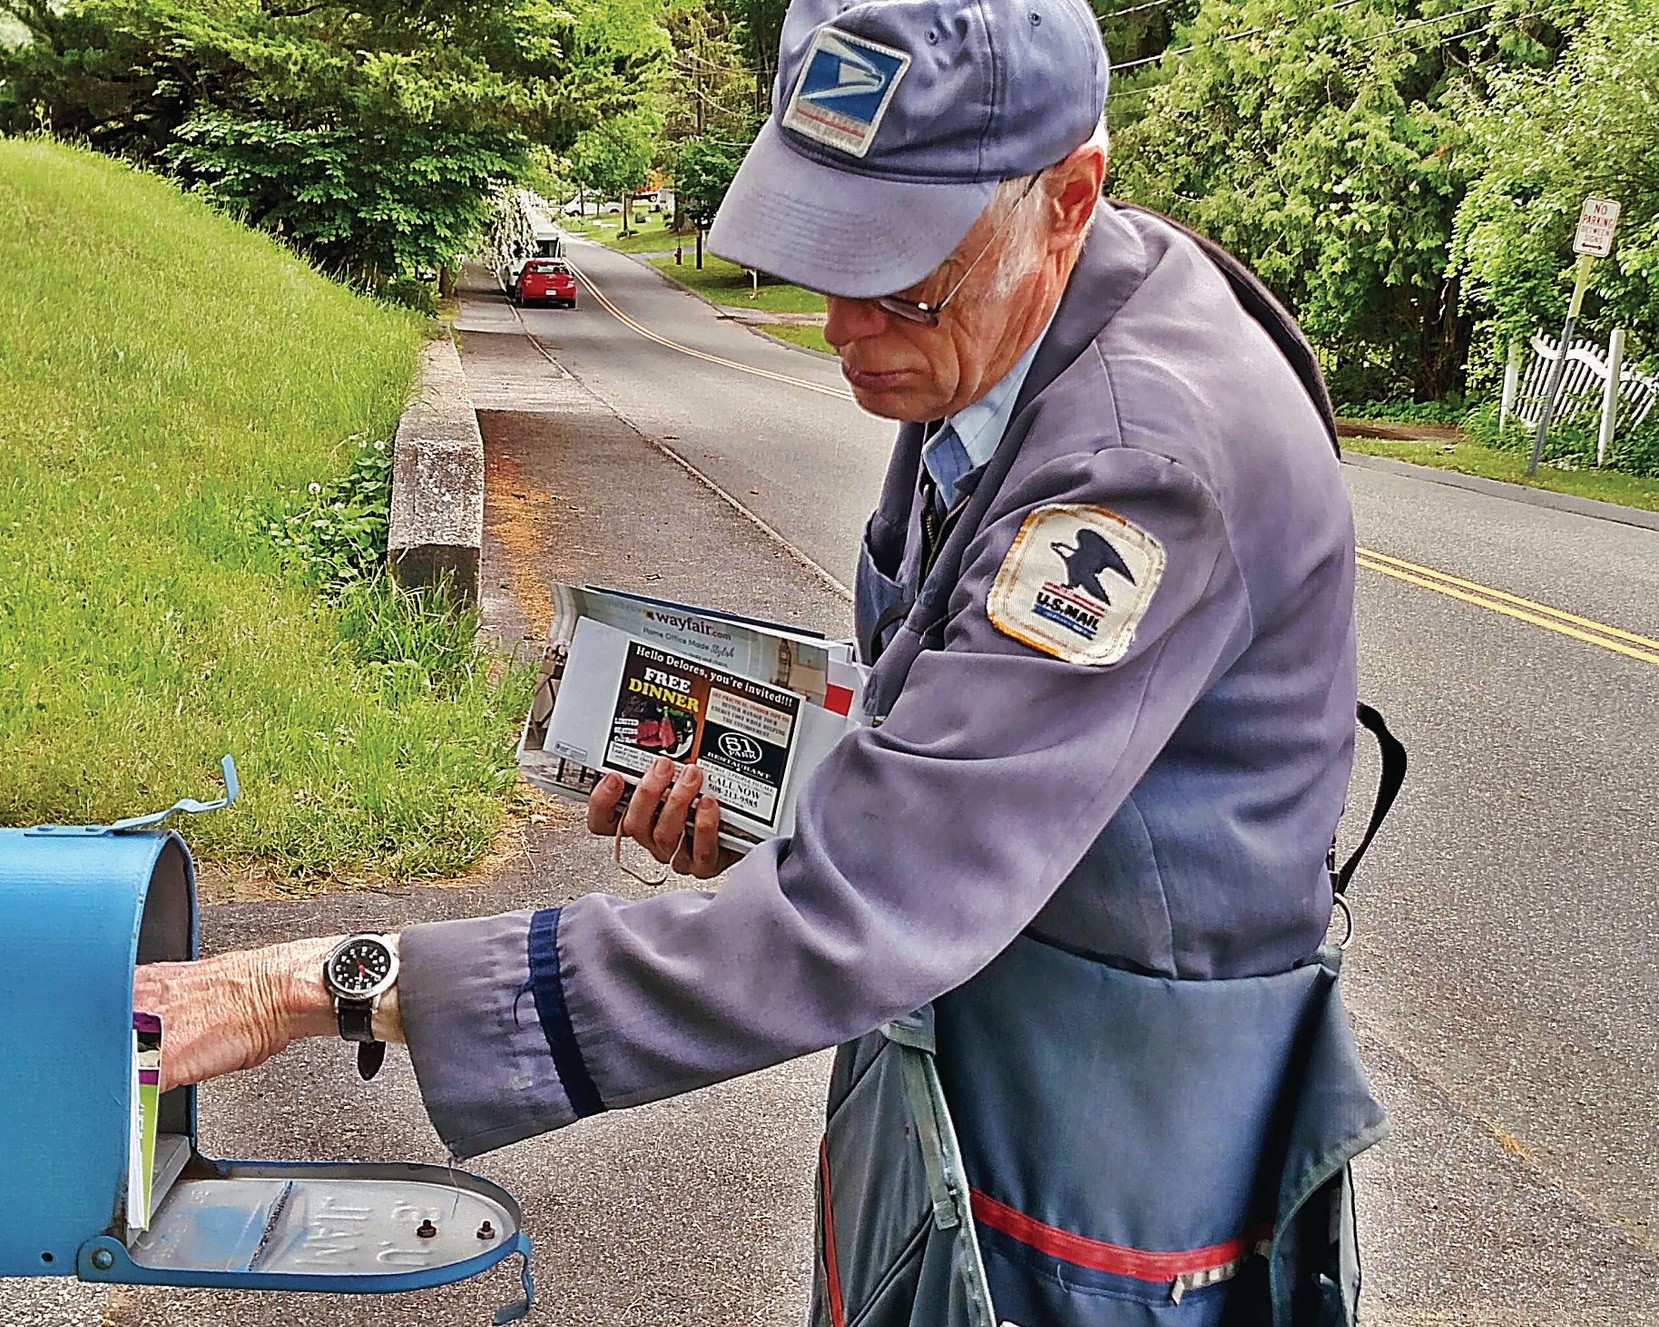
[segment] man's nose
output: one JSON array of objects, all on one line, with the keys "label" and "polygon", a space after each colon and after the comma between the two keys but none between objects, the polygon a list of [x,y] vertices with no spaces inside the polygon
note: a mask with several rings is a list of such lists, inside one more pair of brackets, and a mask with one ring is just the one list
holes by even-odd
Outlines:
[{"label": "man's nose", "polygon": [[837,350],[846,345],[875,334],[884,329],[887,317],[871,300],[826,296],[827,311],[828,315],[823,333],[826,341]]}]

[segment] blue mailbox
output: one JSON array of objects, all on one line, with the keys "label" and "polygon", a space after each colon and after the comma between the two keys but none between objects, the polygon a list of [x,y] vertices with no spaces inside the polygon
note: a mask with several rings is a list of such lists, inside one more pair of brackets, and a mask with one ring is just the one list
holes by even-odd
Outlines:
[{"label": "blue mailbox", "polygon": [[409,1163],[282,1163],[209,1160],[196,1151],[196,1089],[179,1088],[159,1098],[147,1230],[129,1212],[128,1177],[134,1085],[133,981],[135,964],[192,958],[198,950],[193,862],[181,837],[158,826],[173,811],[215,810],[236,797],[235,767],[225,758],[226,797],[215,803],[182,802],[168,811],[107,826],[0,829],[0,932],[6,944],[0,974],[0,1176],[0,1276],[78,1276],[85,1281],[323,1292],[383,1292],[426,1288],[474,1276],[517,1252],[523,1259],[524,1298],[495,1315],[502,1324],[529,1311],[530,1248],[517,1202],[496,1184],[440,1166]]}]

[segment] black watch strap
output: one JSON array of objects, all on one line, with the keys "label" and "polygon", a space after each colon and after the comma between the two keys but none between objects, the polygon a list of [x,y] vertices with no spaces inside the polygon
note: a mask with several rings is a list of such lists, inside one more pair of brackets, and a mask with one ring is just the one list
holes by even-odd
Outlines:
[{"label": "black watch strap", "polygon": [[358,1044],[357,1064],[360,1077],[365,1080],[372,1079],[384,1063],[386,1044],[374,1038],[372,1028],[374,1001],[352,1000],[336,997],[337,1020],[340,1034],[345,1040]]},{"label": "black watch strap", "polygon": [[378,1040],[359,1042],[357,1060],[360,1077],[364,1080],[372,1079],[383,1064],[386,1052],[386,1043]]},{"label": "black watch strap", "polygon": [[372,1042],[374,1038],[372,1028],[373,1002],[369,1000],[350,1000],[337,996],[335,1001],[338,1026],[341,1037],[345,1040],[362,1043]]}]

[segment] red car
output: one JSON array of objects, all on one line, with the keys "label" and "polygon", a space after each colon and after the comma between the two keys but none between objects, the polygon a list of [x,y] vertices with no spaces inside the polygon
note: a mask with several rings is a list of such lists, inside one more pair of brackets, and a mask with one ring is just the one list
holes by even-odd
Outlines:
[{"label": "red car", "polygon": [[554,259],[531,259],[522,269],[512,291],[513,302],[523,305],[535,302],[548,302],[574,309],[577,305],[577,280],[566,262]]}]

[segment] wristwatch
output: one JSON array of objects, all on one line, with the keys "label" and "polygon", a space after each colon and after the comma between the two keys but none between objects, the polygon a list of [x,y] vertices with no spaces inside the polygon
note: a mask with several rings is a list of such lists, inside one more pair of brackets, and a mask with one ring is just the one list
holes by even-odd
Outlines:
[{"label": "wristwatch", "polygon": [[371,1079],[378,1071],[385,1057],[385,1043],[374,1038],[372,1020],[381,998],[395,983],[398,971],[398,957],[384,936],[373,934],[354,934],[342,940],[325,958],[323,982],[333,998],[341,1038],[358,1044],[358,1070],[363,1080]]}]

